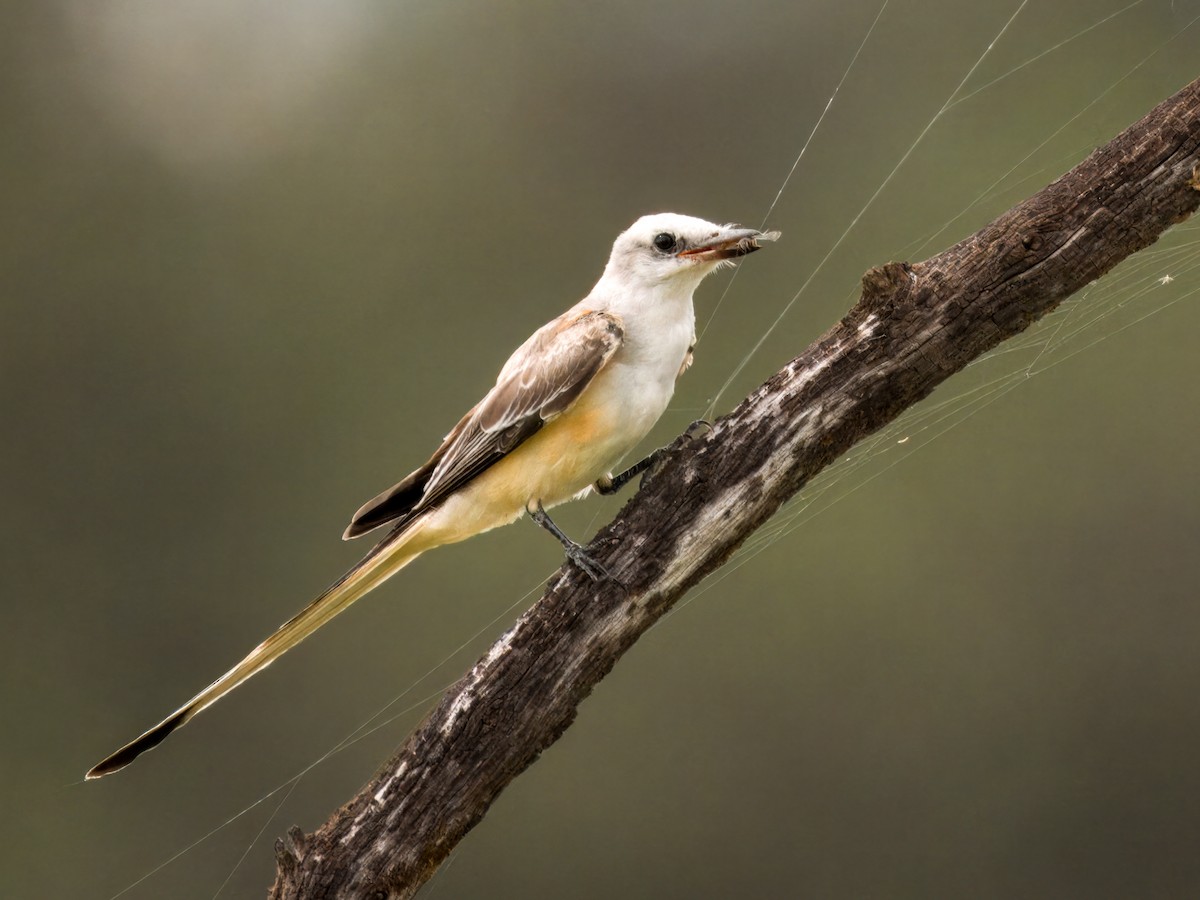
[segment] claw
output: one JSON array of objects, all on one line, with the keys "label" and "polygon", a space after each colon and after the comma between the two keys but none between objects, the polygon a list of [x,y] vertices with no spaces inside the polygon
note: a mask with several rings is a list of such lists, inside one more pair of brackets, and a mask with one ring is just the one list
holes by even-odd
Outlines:
[{"label": "claw", "polygon": [[568,559],[585,572],[593,582],[605,581],[611,577],[606,569],[588,555],[582,546],[567,536],[553,521],[546,512],[539,500],[527,509],[533,521],[552,534],[560,543]]},{"label": "claw", "polygon": [[611,579],[611,575],[604,566],[587,554],[583,547],[572,541],[570,545],[563,544],[566,556],[594,582],[601,582]]}]

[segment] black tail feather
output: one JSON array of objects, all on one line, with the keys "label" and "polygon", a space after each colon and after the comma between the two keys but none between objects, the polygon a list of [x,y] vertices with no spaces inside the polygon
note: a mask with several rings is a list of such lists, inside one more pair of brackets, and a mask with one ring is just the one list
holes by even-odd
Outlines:
[{"label": "black tail feather", "polygon": [[87,772],[85,778],[89,780],[96,779],[120,770],[132,762],[143,753],[154,748],[175,730],[187,722],[193,714],[191,708],[183,708],[152,729],[107,757]]}]

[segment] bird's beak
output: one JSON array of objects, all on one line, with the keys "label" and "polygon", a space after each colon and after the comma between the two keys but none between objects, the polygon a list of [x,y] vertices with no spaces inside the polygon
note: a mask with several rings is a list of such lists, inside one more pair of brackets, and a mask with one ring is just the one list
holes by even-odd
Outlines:
[{"label": "bird's beak", "polygon": [[775,241],[780,235],[779,231],[762,232],[730,225],[724,227],[701,243],[680,251],[679,256],[701,261],[722,261],[741,257],[760,249],[760,241]]}]

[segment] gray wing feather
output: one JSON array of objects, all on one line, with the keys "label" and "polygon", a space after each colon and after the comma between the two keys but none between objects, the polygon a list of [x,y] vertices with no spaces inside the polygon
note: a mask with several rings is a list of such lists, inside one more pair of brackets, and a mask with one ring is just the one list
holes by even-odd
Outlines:
[{"label": "gray wing feather", "polygon": [[494,388],[452,430],[428,462],[391,489],[380,494],[357,511],[344,537],[356,537],[392,520],[399,526],[463,486],[538,431],[545,423],[571,406],[621,345],[624,334],[622,321],[615,314],[597,311],[571,312],[539,329],[510,358],[501,371]]},{"label": "gray wing feather", "polygon": [[460,476],[469,473],[468,480],[478,474],[477,464],[492,456],[491,463],[506,454],[542,427],[545,422],[569,408],[613,355],[623,340],[623,327],[619,317],[610,313],[590,311],[555,320],[536,332],[506,363],[494,387],[466,418],[454,435],[426,486],[422,506],[446,495],[443,485],[464,483]]}]

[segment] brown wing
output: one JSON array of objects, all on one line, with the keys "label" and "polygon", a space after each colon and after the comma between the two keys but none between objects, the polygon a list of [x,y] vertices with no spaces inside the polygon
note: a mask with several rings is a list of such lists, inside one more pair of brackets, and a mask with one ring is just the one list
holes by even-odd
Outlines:
[{"label": "brown wing", "polygon": [[539,329],[512,355],[501,371],[494,388],[454,428],[428,462],[399,483],[358,509],[343,537],[351,539],[394,519],[403,521],[432,506],[480,474],[541,428],[545,422],[569,408],[621,345],[624,331],[618,315],[599,311],[570,312]]}]

